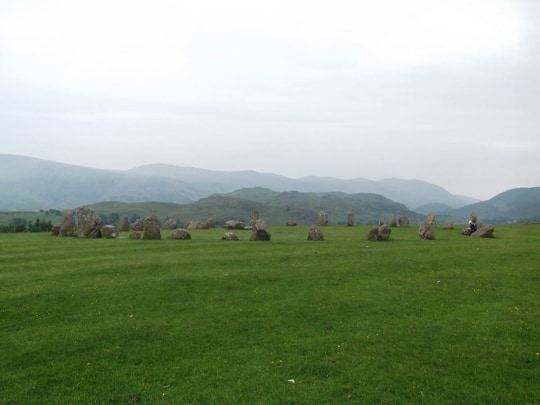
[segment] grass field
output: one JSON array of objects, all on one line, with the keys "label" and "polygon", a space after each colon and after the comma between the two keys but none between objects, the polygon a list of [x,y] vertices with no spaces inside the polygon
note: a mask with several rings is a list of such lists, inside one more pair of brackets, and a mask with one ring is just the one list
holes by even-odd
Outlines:
[{"label": "grass field", "polygon": [[343,403],[510,404],[536,404],[540,399],[540,225],[498,225],[493,239],[465,238],[456,230],[437,229],[437,241],[419,241],[416,228],[394,228],[389,242],[366,242],[367,227],[323,227],[325,242],[306,241],[308,227],[273,227],[271,242],[249,242],[249,233],[239,232],[240,242],[220,241],[224,229],[192,231],[192,241],[97,240],[53,237],[46,234],[0,234],[0,404],[156,404],[339,404]]}]

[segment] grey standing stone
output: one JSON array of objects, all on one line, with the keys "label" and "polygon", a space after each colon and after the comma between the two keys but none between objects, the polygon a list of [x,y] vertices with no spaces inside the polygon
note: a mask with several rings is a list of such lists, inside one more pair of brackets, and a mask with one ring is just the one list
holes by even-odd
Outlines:
[{"label": "grey standing stone", "polygon": [[324,237],[322,233],[317,227],[313,226],[312,226],[308,232],[307,240],[318,241],[323,241],[324,239]]},{"label": "grey standing stone", "polygon": [[185,229],[176,229],[166,238],[169,240],[191,240],[191,234]]},{"label": "grey standing stone", "polygon": [[270,241],[271,239],[271,234],[264,220],[260,219],[259,220],[255,222],[252,228],[252,233],[250,239],[250,240],[255,241]]},{"label": "grey standing stone", "polygon": [[101,229],[100,233],[102,238],[107,239],[115,239],[119,237],[119,232],[117,228],[115,226],[111,225],[106,225],[101,228]]},{"label": "grey standing stone", "polygon": [[144,226],[142,239],[147,240],[161,240],[161,235],[160,228],[158,220],[156,216],[147,217],[144,222]]},{"label": "grey standing stone", "polygon": [[121,232],[128,232],[129,230],[129,220],[127,216],[122,216],[119,222],[118,226],[118,230]]},{"label": "grey standing stone", "polygon": [[349,211],[348,213],[347,220],[347,226],[351,227],[354,226],[355,222],[355,220],[354,213]]},{"label": "grey standing stone", "polygon": [[420,222],[419,229],[419,238],[423,240],[433,240],[435,239],[435,235],[434,228],[436,223],[435,219],[435,215],[433,213],[429,213],[421,223]]},{"label": "grey standing stone", "polygon": [[144,220],[141,218],[137,218],[139,219],[136,219],[132,226],[132,229],[135,231],[143,231],[144,227]]},{"label": "grey standing stone", "polygon": [[58,236],[63,237],[70,237],[75,235],[76,228],[76,224],[74,215],[74,211],[66,211],[64,215],[60,224]]},{"label": "grey standing stone", "polygon": [[101,218],[96,211],[90,208],[86,207],[82,207],[78,209],[77,214],[78,219],[77,226],[77,232],[79,237],[93,238],[97,238],[101,237],[101,230],[103,223]]},{"label": "grey standing stone", "polygon": [[238,241],[239,239],[237,235],[232,232],[225,232],[221,240],[234,241]]},{"label": "grey standing stone", "polygon": [[328,224],[328,214],[324,211],[320,211],[318,218],[318,222],[317,225],[320,226],[327,226]]},{"label": "grey standing stone", "polygon": [[400,216],[400,217],[398,221],[400,227],[409,227],[410,223],[409,224],[409,220],[407,216]]}]

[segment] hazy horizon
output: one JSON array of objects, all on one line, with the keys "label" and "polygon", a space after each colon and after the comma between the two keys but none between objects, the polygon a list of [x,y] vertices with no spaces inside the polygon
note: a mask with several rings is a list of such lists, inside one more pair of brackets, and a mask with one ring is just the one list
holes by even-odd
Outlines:
[{"label": "hazy horizon", "polygon": [[326,2],[295,0],[266,3],[234,0],[229,2],[157,0],[151,3],[139,1],[4,0],[0,5],[0,152],[102,169],[126,170],[143,165],[159,163],[221,171],[252,170],[291,177],[324,176],[344,179],[363,178],[378,180],[385,178],[419,179],[442,187],[452,193],[486,200],[511,188],[540,186],[540,74],[540,3],[530,0],[476,0],[346,1]]}]

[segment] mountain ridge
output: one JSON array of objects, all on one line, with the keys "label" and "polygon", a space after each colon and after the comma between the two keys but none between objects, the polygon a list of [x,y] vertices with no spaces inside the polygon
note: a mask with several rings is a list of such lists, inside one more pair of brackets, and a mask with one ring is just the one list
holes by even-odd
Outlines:
[{"label": "mountain ridge", "polygon": [[467,203],[440,187],[420,180],[392,180],[376,181],[360,178],[346,180],[327,177],[308,176],[295,179],[271,173],[262,173],[251,170],[241,171],[219,171],[163,164],[142,165],[128,170],[107,170],[67,164],[24,156],[0,154],[0,188],[4,190],[0,197],[0,211],[33,210],[47,208],[63,209],[103,201],[157,201],[181,203],[193,202],[216,193],[225,193],[248,187],[263,187],[277,191],[328,192],[343,192],[351,194],[363,192],[379,194],[394,201],[404,204],[410,209],[431,202],[442,202],[453,207],[463,206]]}]

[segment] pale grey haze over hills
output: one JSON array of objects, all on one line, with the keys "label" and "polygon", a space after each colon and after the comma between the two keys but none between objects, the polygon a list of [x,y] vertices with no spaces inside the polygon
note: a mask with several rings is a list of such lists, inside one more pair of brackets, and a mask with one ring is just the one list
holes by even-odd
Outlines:
[{"label": "pale grey haze over hills", "polygon": [[423,180],[440,186],[453,193],[485,200],[511,188],[540,186],[540,74],[540,2],[529,0],[419,0],[343,1],[324,2],[301,0],[264,2],[203,0],[194,2],[165,0],[143,1],[3,0],[0,4],[0,153],[14,154],[97,168],[123,170],[155,163],[198,167],[219,171],[253,170],[297,178],[305,176],[379,179],[396,177]]}]

